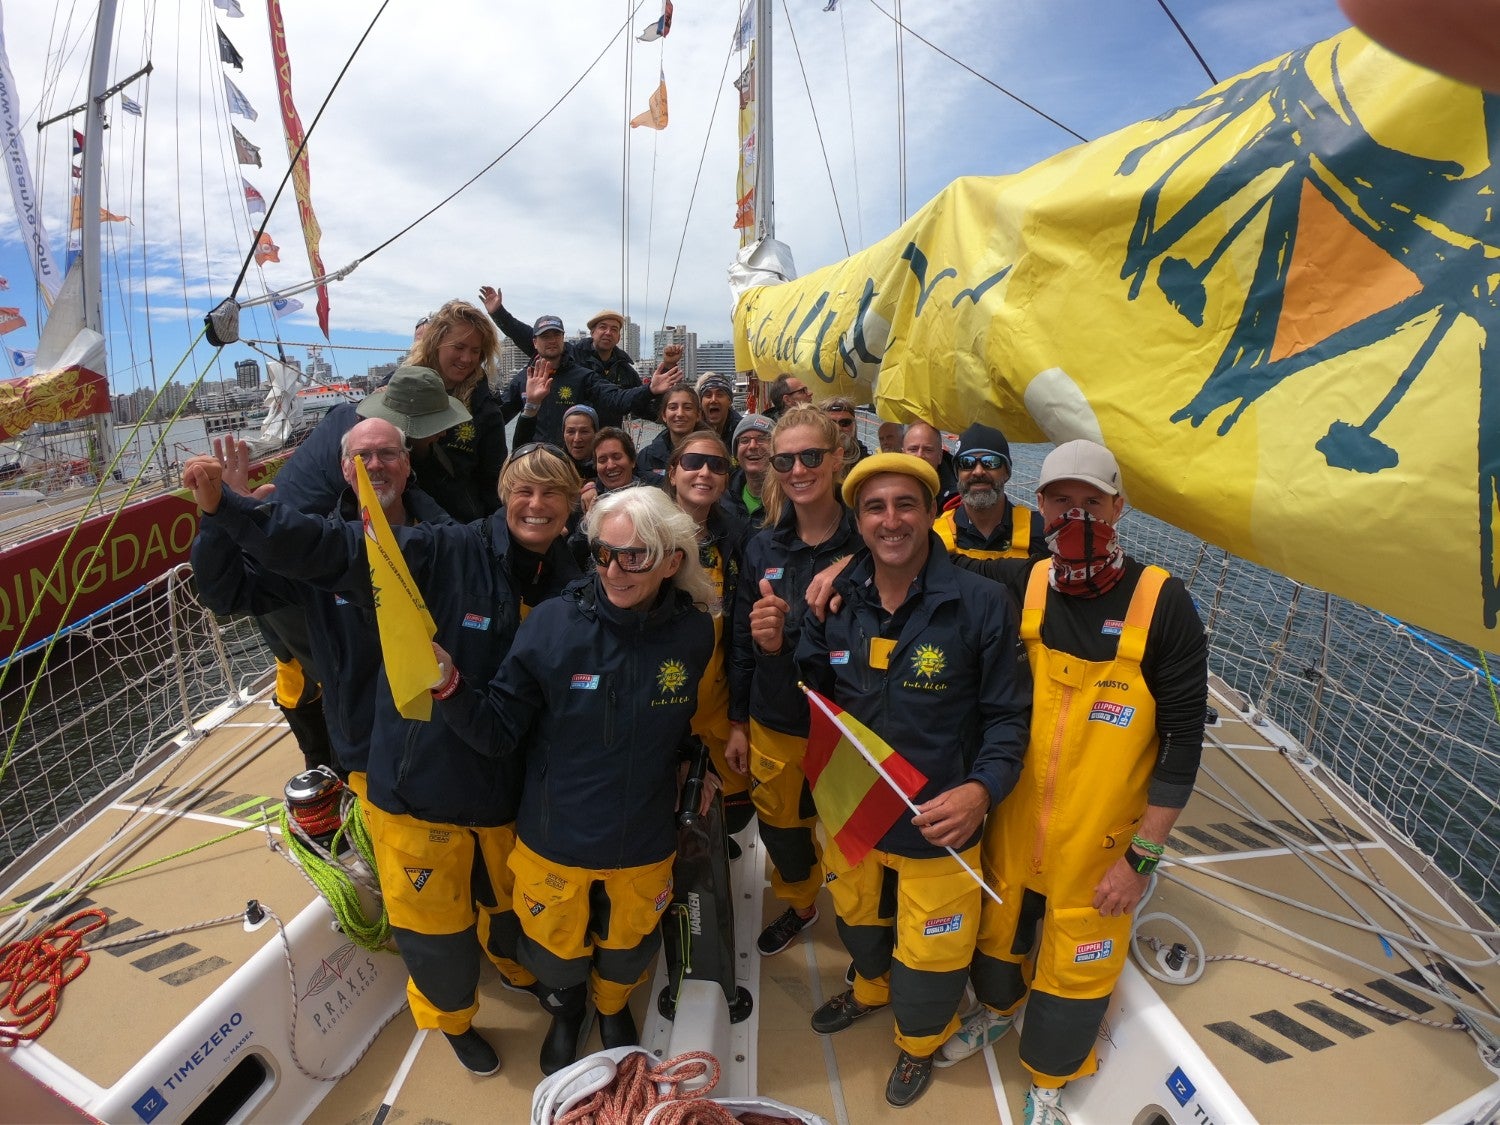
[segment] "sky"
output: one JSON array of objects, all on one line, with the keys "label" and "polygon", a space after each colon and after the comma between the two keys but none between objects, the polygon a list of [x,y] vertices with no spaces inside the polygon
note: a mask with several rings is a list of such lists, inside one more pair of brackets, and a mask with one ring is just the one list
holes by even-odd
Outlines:
[{"label": "sky", "polygon": [[[556,312],[572,331],[602,307],[623,308],[649,331],[683,323],[703,341],[728,339],[737,139],[732,81],[746,60],[730,51],[740,0],[679,0],[669,36],[649,45],[633,37],[660,14],[659,0],[556,0],[552,3],[452,0],[282,0],[295,100],[305,128],[325,269],[359,266],[330,288],[332,344],[324,354],[344,376],[400,357],[417,317],[453,297],[476,299],[480,284],[501,287],[509,309],[526,319]],[[140,119],[111,108],[104,206],[130,220],[104,227],[112,255],[105,297],[114,392],[177,380],[229,378],[248,346],[188,348],[205,312],[230,292],[252,240],[237,181],[241,172],[270,201],[287,166],[264,2],[240,0],[245,16],[233,19],[206,0],[121,0],[113,81],[151,61],[153,73],[125,91],[146,108]],[[901,222],[895,0],[783,0],[774,17],[776,230],[805,273],[880,239]],[[951,0],[901,6],[906,27],[1085,138],[1095,138],[1193,98],[1212,82],[1155,0]],[[902,37],[907,215],[959,175],[1010,175],[1078,141],[909,34]],[[4,38],[54,251],[63,249],[71,126],[50,125],[39,141],[35,122],[80,102],[93,22],[68,4],[2,0]],[[1176,0],[1174,12],[1218,80],[1348,26],[1333,0]],[[0,305],[18,306],[29,325],[3,337],[6,350],[34,348],[42,312],[12,206],[0,202]],[[282,261],[249,272],[240,297],[289,288],[311,277],[290,188],[268,223]],[[244,336],[283,339],[293,357],[321,338],[308,293],[305,310],[277,320],[264,309],[243,311]],[[665,76],[671,121],[663,132],[623,127]],[[228,138],[231,124],[262,151],[263,168],[236,166]],[[228,116],[221,83],[225,72],[258,112],[258,121]],[[223,66],[213,48],[215,20],[245,60],[242,72]],[[431,217],[371,254],[505,153],[502,159]],[[0,365],[0,377],[31,372]]]}]

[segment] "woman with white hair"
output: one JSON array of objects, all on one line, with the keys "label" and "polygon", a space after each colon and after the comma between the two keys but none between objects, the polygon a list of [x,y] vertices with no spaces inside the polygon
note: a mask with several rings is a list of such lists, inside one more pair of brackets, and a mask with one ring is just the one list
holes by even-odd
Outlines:
[{"label": "woman with white hair", "polygon": [[433,693],[445,720],[478,752],[494,758],[523,757],[526,775],[510,865],[515,877],[514,899],[523,930],[519,957],[551,991],[552,1025],[541,1049],[540,1069],[549,1074],[577,1059],[588,999],[593,998],[605,1048],[634,1044],[639,1036],[627,1002],[660,946],[659,917],[671,900],[676,804],[702,678],[714,646],[714,627],[707,608],[716,594],[699,563],[696,524],[656,489],[632,488],[603,496],[591,509],[583,525],[597,570],[555,599],[537,606],[523,623],[500,671],[485,689],[466,687],[443,651],[436,652],[446,678]]}]

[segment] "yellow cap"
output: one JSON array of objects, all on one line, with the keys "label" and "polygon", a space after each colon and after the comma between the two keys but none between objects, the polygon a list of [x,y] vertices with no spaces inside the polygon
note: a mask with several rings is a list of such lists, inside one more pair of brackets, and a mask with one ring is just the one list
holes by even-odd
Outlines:
[{"label": "yellow cap", "polygon": [[941,490],[937,472],[929,463],[915,456],[903,453],[878,453],[862,459],[848,472],[842,487],[842,493],[846,506],[853,507],[856,503],[859,490],[869,478],[882,473],[897,473],[915,478],[925,485],[932,497],[936,497]]}]

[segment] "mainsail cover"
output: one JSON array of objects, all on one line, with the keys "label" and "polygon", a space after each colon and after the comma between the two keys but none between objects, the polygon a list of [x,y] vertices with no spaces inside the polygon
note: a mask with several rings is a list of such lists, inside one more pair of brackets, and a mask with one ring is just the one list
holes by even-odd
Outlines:
[{"label": "mainsail cover", "polygon": [[891,420],[926,419],[953,431],[981,419],[1020,441],[1102,439],[1118,454],[1131,503],[1245,558],[1455,639],[1495,650],[1499,607],[1500,342],[1492,342],[1500,283],[1500,99],[1405,63],[1352,30],[1227,80],[1180,108],[1065,152],[1014,176],[957,180],[887,239],[852,257],[787,284],[750,289],[736,305],[737,366],[767,379],[792,371],[826,394],[855,394]]}]

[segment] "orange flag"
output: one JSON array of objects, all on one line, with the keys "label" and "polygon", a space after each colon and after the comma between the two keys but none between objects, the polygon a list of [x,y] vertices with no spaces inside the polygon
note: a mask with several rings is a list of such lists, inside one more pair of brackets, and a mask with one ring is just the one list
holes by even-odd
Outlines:
[{"label": "orange flag", "polygon": [[666,129],[668,122],[668,108],[667,91],[663,75],[660,80],[657,90],[650,96],[647,111],[634,117],[630,123],[632,128],[644,126],[658,130]]},{"label": "orange flag", "polygon": [[268,262],[279,262],[279,248],[267,233],[262,232],[259,236],[254,252],[256,264],[264,264]]}]

